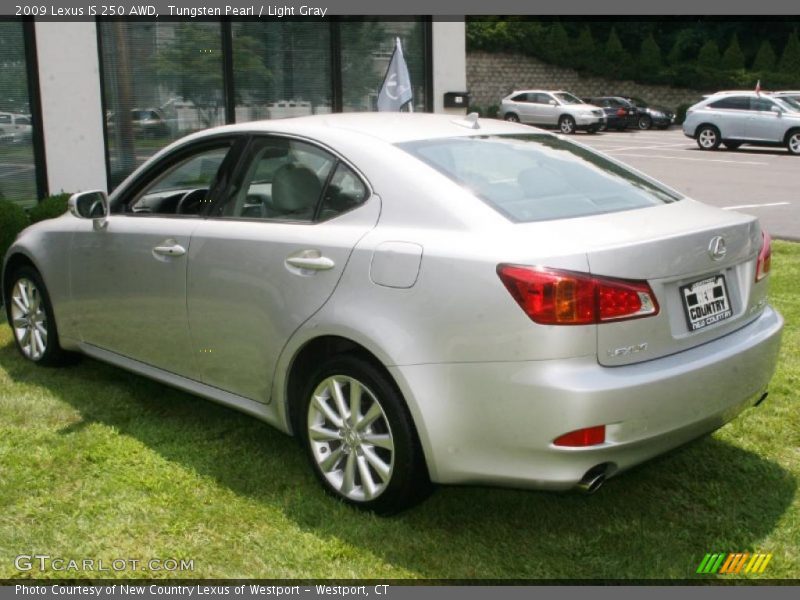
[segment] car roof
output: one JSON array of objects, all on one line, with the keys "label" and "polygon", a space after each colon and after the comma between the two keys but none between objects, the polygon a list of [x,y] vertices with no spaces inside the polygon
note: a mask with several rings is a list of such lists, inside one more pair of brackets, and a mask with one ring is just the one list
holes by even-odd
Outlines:
[{"label": "car roof", "polygon": [[353,112],[349,113],[335,113],[291,118],[256,121],[218,127],[205,130],[188,137],[195,139],[211,134],[242,132],[263,132],[291,134],[312,138],[323,142],[338,139],[345,135],[360,135],[392,144],[419,140],[478,135],[489,135],[537,133],[553,135],[529,126],[512,123],[497,119],[478,119],[474,121],[462,115],[400,112]]},{"label": "car roof", "polygon": [[565,90],[555,90],[533,89],[522,89],[520,90],[516,90],[512,92],[508,95],[512,95],[522,93],[546,93],[551,94],[564,93],[568,93],[573,94]]}]

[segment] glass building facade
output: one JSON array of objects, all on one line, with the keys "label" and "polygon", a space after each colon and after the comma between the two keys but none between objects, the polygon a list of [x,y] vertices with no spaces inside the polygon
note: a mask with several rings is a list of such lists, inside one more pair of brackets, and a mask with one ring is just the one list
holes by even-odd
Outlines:
[{"label": "glass building facade", "polygon": [[397,38],[401,39],[414,90],[414,111],[431,110],[430,27],[429,20],[393,21],[340,19],[327,21],[216,21],[192,22],[98,21],[98,30],[109,189],[113,189],[125,176],[166,144],[191,132],[221,124],[335,112],[375,110],[377,96]]},{"label": "glass building facade", "polygon": [[34,149],[34,135],[38,128],[37,120],[34,116],[34,103],[31,97],[29,81],[29,46],[27,41],[26,24],[19,20],[1,20],[0,25],[0,199],[8,200],[28,208],[35,205],[40,194],[39,185],[40,178],[38,169],[43,169],[43,161],[37,161]]}]

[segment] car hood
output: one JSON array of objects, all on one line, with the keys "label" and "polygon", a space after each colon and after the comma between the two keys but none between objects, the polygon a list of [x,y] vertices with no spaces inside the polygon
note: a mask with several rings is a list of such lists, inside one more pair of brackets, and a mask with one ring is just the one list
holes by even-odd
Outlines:
[{"label": "car hood", "polygon": [[585,103],[581,104],[561,105],[565,108],[569,110],[583,111],[594,110],[602,110],[602,108],[595,105]]},{"label": "car hood", "polygon": [[[663,106],[655,105],[650,105],[646,108],[651,111],[656,111],[665,113],[669,114],[673,114],[674,112],[673,110]],[[640,110],[642,110],[642,107],[639,107]]]}]

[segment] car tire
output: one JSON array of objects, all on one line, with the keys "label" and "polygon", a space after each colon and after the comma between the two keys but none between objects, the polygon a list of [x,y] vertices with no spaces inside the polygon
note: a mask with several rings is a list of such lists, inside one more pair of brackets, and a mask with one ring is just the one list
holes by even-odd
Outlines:
[{"label": "car tire", "polygon": [[736,150],[741,146],[741,142],[731,142],[725,141],[723,143],[726,148],[726,149],[731,150],[731,151]]},{"label": "car tire", "polygon": [[590,134],[594,134],[598,133],[599,129],[599,127],[590,127],[585,131]]},{"label": "car tire", "polygon": [[509,113],[505,114],[504,119],[506,121],[518,123],[520,122],[520,120],[517,114],[513,113]]},{"label": "car tire", "polygon": [[697,146],[702,150],[716,150],[719,146],[721,141],[720,138],[720,132],[716,127],[709,125],[704,125],[697,130],[696,137]]},{"label": "car tire", "polygon": [[651,129],[653,125],[652,118],[648,115],[643,115],[639,117],[637,125],[640,130],[647,130]]},{"label": "car tire", "polygon": [[800,130],[796,130],[791,132],[787,136],[786,144],[789,152],[794,155],[800,155]]},{"label": "car tire", "polygon": [[39,365],[48,366],[57,366],[72,363],[76,355],[64,351],[60,346],[55,318],[48,292],[39,272],[31,266],[21,266],[12,272],[8,278],[4,296],[7,316],[17,348],[23,357]]},{"label": "car tire", "polygon": [[429,494],[431,486],[421,448],[412,419],[404,400],[387,374],[370,362],[351,353],[327,359],[312,375],[302,396],[302,411],[297,423],[297,429],[314,471],[326,491],[345,503],[383,515],[392,514],[416,504]]},{"label": "car tire", "polygon": [[576,123],[574,118],[568,115],[564,115],[559,119],[558,124],[559,129],[562,134],[570,135],[575,133],[576,129]]}]

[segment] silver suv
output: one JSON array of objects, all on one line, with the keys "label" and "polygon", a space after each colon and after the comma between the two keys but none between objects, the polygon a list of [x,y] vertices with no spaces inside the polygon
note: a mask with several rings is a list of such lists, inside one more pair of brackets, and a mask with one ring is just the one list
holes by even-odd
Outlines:
[{"label": "silver suv", "polygon": [[574,95],[563,91],[522,90],[513,92],[501,101],[500,114],[504,120],[547,127],[557,127],[563,134],[572,134],[579,130],[585,130],[591,133],[597,132],[606,125],[605,112],[599,107],[585,103]]},{"label": "silver suv", "polygon": [[774,96],[770,94],[743,91],[719,93],[710,96],[688,109],[683,128],[684,135],[695,139],[701,150],[716,150],[722,142],[729,150],[734,150],[743,144],[762,146],[786,146],[790,153],[800,156],[800,104],[791,98]]}]

